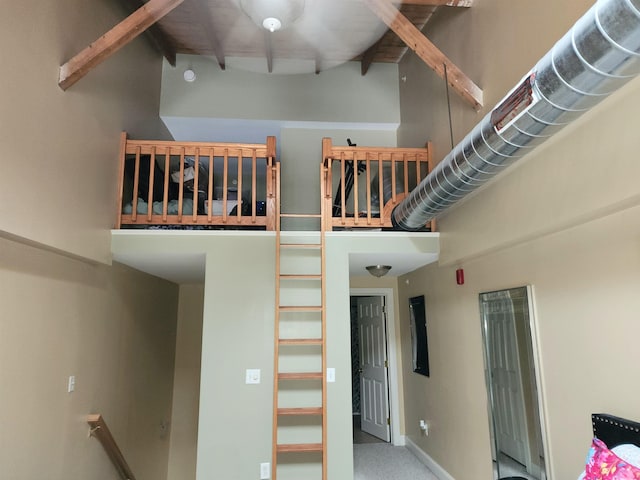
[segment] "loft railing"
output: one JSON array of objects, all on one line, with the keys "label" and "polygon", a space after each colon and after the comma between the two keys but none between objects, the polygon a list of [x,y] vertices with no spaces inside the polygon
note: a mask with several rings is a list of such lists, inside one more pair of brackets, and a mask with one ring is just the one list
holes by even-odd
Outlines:
[{"label": "loft railing", "polygon": [[90,426],[90,436],[98,439],[102,444],[104,449],[117,471],[121,479],[126,480],[136,480],[134,475],[123,455],[101,414],[92,414],[87,417],[87,422]]},{"label": "loft railing", "polygon": [[[431,170],[431,145],[422,148],[361,147],[355,146],[334,146],[330,138],[324,138],[323,143],[323,161],[327,172],[323,179],[324,185],[325,218],[323,224],[326,230],[362,228],[392,228],[391,212]],[[435,231],[435,222],[431,221],[425,226],[426,230]]]},{"label": "loft railing", "polygon": [[275,229],[275,204],[279,201],[274,183],[273,167],[275,163],[276,149],[276,137],[268,137],[265,144],[220,143],[130,140],[124,132],[121,138],[120,169],[120,184],[117,219],[115,228],[134,228],[157,226],[208,226],[238,228],[249,228],[253,227],[271,230]]}]

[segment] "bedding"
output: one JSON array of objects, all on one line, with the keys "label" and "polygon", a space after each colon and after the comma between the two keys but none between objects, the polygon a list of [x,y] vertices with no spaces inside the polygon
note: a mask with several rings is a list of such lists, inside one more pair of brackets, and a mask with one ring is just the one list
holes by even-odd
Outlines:
[{"label": "bedding", "polygon": [[[193,200],[190,198],[183,198],[183,206],[182,215],[189,215],[193,213]],[[148,203],[141,198],[138,198],[136,211],[140,215],[144,215],[148,213]],[[178,200],[170,200],[167,205],[167,215],[177,215],[179,205]],[[163,214],[163,202],[157,201],[152,203],[152,214],[159,215]],[[131,214],[133,209],[132,204],[128,202],[123,208],[122,213],[127,214]]]},{"label": "bedding", "polygon": [[[212,200],[212,215],[219,216],[223,214],[223,210],[224,206],[223,200]],[[236,200],[227,200],[227,214],[230,215],[237,205],[238,201]],[[207,214],[208,212],[208,200],[205,200],[204,205],[204,213]]]},{"label": "bedding", "polygon": [[629,457],[635,457],[636,463],[640,457],[640,448],[630,444],[618,446],[611,450],[607,447],[605,443],[598,438],[594,438],[588,455],[584,474],[581,478],[585,480],[640,480],[640,464],[633,465],[629,460],[622,459],[622,455]]},{"label": "bedding", "polygon": [[587,458],[585,469],[578,480],[640,480],[640,423],[605,414],[593,414],[592,418],[594,437]]}]

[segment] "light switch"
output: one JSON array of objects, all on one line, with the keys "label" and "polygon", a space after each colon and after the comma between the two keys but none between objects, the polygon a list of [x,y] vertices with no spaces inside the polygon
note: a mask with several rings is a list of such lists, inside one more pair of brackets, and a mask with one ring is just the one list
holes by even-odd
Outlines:
[{"label": "light switch", "polygon": [[327,379],[326,379],[328,383],[332,383],[336,381],[335,374],[335,368],[327,368]]},{"label": "light switch", "polygon": [[247,369],[246,372],[246,384],[260,384],[260,369]]}]

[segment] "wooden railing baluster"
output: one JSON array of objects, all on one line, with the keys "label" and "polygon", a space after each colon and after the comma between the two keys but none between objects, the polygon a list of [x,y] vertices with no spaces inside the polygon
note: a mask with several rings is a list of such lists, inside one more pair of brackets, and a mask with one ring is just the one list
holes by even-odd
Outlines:
[{"label": "wooden railing baluster", "polygon": [[[418,183],[428,174],[431,167],[429,142],[422,148],[333,146],[330,138],[324,138],[323,143],[323,162],[327,178],[322,179],[328,206],[335,207],[324,209],[326,218],[323,222],[326,230],[331,230],[335,227],[343,228],[358,227],[373,227],[392,228],[391,215],[393,208],[409,194],[414,182],[408,180],[414,173],[410,170],[415,168]],[[358,172],[359,163],[364,163],[366,198],[366,206],[360,209]],[[330,183],[333,161],[340,161],[340,177],[335,197],[332,189],[334,184]],[[352,186],[345,164],[353,162],[354,177]],[[351,188],[353,195],[353,213],[346,208],[352,202],[347,198]],[[366,219],[360,223],[360,210],[366,215]],[[391,182],[391,189],[385,189],[385,176],[387,183]],[[427,225],[434,232],[435,222]],[[385,164],[390,166],[391,172],[385,172]],[[372,164],[376,165],[377,171],[372,172]],[[376,193],[379,198],[376,205],[374,199]],[[376,206],[379,213],[373,213]],[[377,188],[374,187],[377,175]],[[402,173],[398,172],[402,164]],[[373,179],[374,186],[370,185]]]},{"label": "wooden railing baluster", "polygon": [[[265,144],[256,144],[131,140],[123,133],[120,140],[118,214],[114,224],[116,229],[139,225],[145,226],[158,225],[194,225],[248,227],[262,227],[268,230],[275,230],[275,205],[279,198],[275,191],[276,137],[267,137]],[[236,186],[229,183],[230,161],[238,158],[237,175],[237,208],[231,223],[229,214],[230,187]],[[187,166],[194,166],[193,191],[187,189],[183,182]],[[258,191],[258,176],[263,174],[264,167],[266,193],[261,196]],[[145,215],[139,215],[140,197],[149,203]],[[130,198],[124,198],[125,185],[133,185],[134,195]],[[185,214],[186,198],[193,199],[193,211]],[[251,161],[251,168],[244,166],[244,157]],[[258,206],[263,199],[266,206],[266,213]],[[242,202],[251,202],[251,209],[246,205],[243,213]],[[148,165],[150,169],[148,175],[140,172]],[[224,172],[214,174],[214,169],[223,167]],[[222,191],[221,198],[214,198],[220,187]],[[125,205],[132,210],[126,214],[122,212]],[[224,165],[218,164],[217,158],[223,157]],[[251,184],[251,193],[242,191]],[[154,213],[162,203],[162,213]],[[128,161],[131,166],[130,172],[124,167]],[[143,190],[148,179],[149,191]],[[164,162],[156,163],[163,154]],[[163,167],[163,179],[159,178]],[[202,171],[208,167],[207,175]],[[216,187],[216,179],[221,184]],[[159,192],[162,185],[162,196]],[[171,179],[173,173],[176,177]]]}]

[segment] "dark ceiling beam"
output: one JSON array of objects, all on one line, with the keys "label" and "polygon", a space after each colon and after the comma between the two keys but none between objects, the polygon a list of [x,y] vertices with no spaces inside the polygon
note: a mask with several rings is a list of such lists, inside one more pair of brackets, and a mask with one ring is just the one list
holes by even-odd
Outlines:
[{"label": "dark ceiling beam", "polygon": [[219,66],[222,71],[226,70],[226,66],[224,53],[221,47],[221,43],[215,32],[215,29],[211,20],[211,13],[204,3],[199,1],[195,1],[191,3],[197,9],[198,17],[202,24],[202,26],[207,35],[208,41],[211,46]]},{"label": "dark ceiling beam", "polygon": [[266,56],[268,73],[273,73],[273,52],[271,36],[273,34],[270,32],[265,30],[264,34],[265,42],[265,52]]},{"label": "dark ceiling beam", "polygon": [[181,4],[185,0],[151,0],[137,10],[75,56],[60,67],[58,85],[65,91],[93,69],[145,31],[149,27]]},{"label": "dark ceiling beam", "polygon": [[365,76],[369,69],[382,42],[384,35],[379,40],[370,47],[362,54],[361,61],[361,75]]},{"label": "dark ceiling beam", "polygon": [[404,43],[422,59],[424,63],[441,77],[445,79],[445,64],[446,66],[446,78],[450,87],[477,110],[483,106],[483,93],[481,89],[454,64],[405,17],[389,0],[362,0],[391,30],[402,39]]},{"label": "dark ceiling beam", "polygon": [[[157,51],[161,53],[171,66],[176,67],[176,51],[171,45],[162,29],[157,24],[153,24],[145,31],[145,35],[153,46],[155,47]],[[121,0],[121,2],[128,11],[129,15],[145,5],[144,4],[143,0]]]}]

